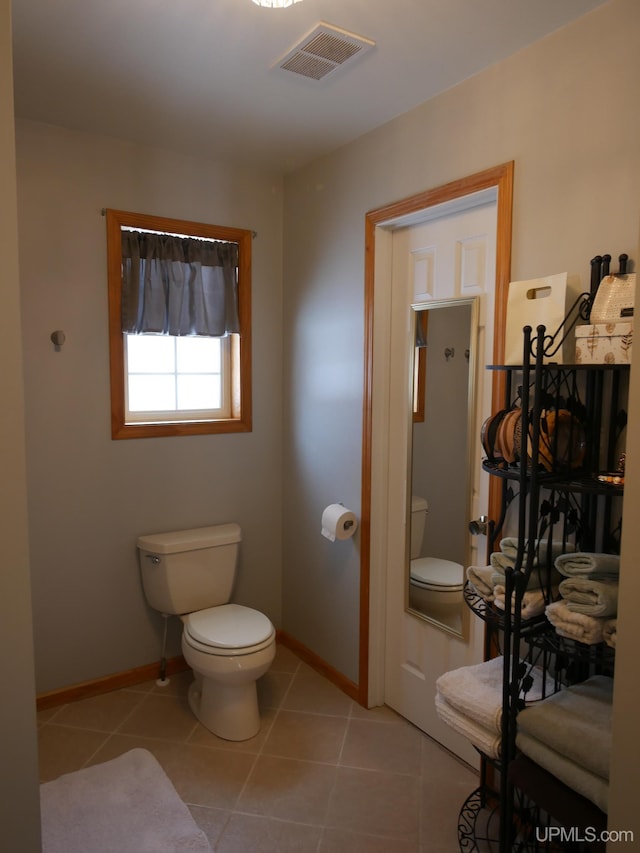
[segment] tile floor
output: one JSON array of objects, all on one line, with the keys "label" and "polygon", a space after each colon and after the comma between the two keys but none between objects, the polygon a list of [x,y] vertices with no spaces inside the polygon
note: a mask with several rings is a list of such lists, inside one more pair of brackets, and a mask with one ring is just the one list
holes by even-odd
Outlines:
[{"label": "tile floor", "polygon": [[40,769],[42,782],[62,774],[110,759],[134,747],[144,747],[155,755],[207,837],[215,853],[424,853],[457,853],[457,817],[461,804],[477,785],[477,774],[388,708],[363,709],[284,647],[279,648],[270,672],[258,683],[263,723],[260,733],[248,742],[232,743],[217,738],[194,720],[185,700],[190,673],[173,676],[169,686],[161,689],[152,682],[44,711],[39,714]]}]

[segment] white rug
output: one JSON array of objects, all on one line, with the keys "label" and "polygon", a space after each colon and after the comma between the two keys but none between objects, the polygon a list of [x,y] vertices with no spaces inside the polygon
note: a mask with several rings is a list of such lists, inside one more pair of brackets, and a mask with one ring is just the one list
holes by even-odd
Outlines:
[{"label": "white rug", "polygon": [[189,851],[193,853],[211,853],[211,846],[154,756],[145,749],[134,749],[113,760],[62,776],[41,786],[42,846],[43,853],[172,853],[176,851]]}]

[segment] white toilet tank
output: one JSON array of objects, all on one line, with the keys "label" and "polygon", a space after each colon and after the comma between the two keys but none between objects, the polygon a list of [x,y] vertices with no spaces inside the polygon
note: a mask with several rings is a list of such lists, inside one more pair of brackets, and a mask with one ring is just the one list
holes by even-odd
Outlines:
[{"label": "white toilet tank", "polygon": [[429,510],[427,499],[413,494],[411,504],[411,552],[410,557],[412,560],[421,556],[421,550],[423,542],[426,519],[426,516]]},{"label": "white toilet tank", "polygon": [[239,525],[231,523],[186,530],[141,536],[137,541],[144,592],[150,606],[163,613],[179,615],[229,603],[235,577],[241,532]]}]

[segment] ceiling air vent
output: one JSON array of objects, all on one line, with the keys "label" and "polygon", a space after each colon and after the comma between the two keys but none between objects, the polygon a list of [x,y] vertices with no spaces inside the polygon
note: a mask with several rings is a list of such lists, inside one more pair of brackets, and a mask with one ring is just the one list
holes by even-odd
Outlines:
[{"label": "ceiling air vent", "polygon": [[277,67],[283,70],[318,81],[338,69],[343,68],[375,46],[375,42],[333,26],[321,23],[278,62]]}]

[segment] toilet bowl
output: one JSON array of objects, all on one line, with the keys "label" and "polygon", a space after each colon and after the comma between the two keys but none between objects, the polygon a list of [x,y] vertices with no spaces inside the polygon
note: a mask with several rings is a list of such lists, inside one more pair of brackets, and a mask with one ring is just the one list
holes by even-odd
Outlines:
[{"label": "toilet bowl", "polygon": [[463,568],[461,564],[445,559],[430,557],[422,557],[411,560],[410,568],[409,600],[411,606],[420,610],[427,606],[439,605],[448,606],[457,605],[462,602],[463,583]]},{"label": "toilet bowl", "polygon": [[275,656],[275,630],[269,619],[258,611],[236,604],[227,604],[183,616],[182,652],[185,660],[194,672],[195,679],[189,688],[188,699],[191,710],[203,725],[218,736],[233,741],[249,739],[259,732],[260,724],[256,685],[257,679],[267,672]]},{"label": "toilet bowl", "polygon": [[236,570],[241,531],[236,523],[139,537],[138,544],[144,592],[150,606],[161,613],[179,615],[183,623],[181,645],[184,658],[195,674],[188,695],[189,706],[197,719],[216,736],[232,741],[246,740],[257,734],[260,724],[256,682],[269,668],[275,656],[275,629],[266,615],[254,609],[230,602]]}]

